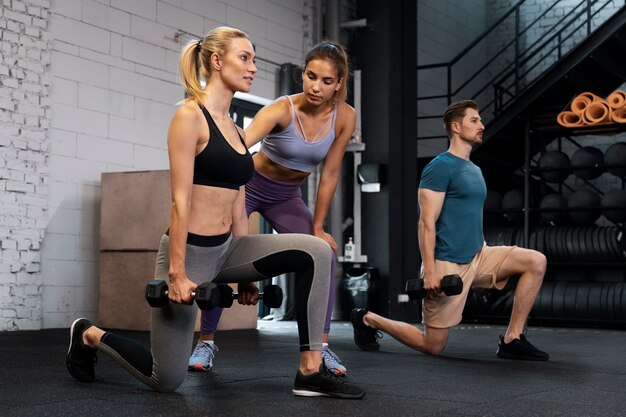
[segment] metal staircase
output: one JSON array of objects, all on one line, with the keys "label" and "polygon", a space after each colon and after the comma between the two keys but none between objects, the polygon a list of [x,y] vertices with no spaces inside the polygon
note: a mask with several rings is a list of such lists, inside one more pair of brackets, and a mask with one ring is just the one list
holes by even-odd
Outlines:
[{"label": "metal staircase", "polygon": [[[545,6],[537,15],[524,24],[523,19],[526,0],[520,0],[496,22],[448,63],[417,66],[418,80],[433,79],[445,73],[445,86],[439,93],[420,96],[418,91],[418,140],[440,138],[444,136],[429,135],[428,124],[435,120],[440,126],[441,115],[447,104],[460,99],[473,98],[479,103],[486,126],[483,145],[474,150],[472,158],[482,169],[490,189],[507,189],[516,184],[512,174],[524,166],[526,152],[533,156],[545,145],[545,141],[529,140],[527,135],[533,133],[555,136],[559,129],[555,117],[576,94],[582,91],[591,91],[598,95],[607,95],[626,81],[626,65],[619,63],[626,48],[626,6],[616,7],[614,1],[600,0],[583,0],[574,3],[566,0],[539,2]],[[458,74],[467,73],[467,57],[485,50],[493,50],[476,70],[461,78]],[[560,19],[553,18],[558,8],[565,11]]]}]

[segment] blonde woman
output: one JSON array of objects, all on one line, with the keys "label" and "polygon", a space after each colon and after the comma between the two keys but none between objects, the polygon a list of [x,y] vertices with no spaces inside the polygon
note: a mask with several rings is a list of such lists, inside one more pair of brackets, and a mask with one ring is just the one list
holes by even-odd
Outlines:
[{"label": "blonde woman", "polygon": [[[185,377],[197,310],[191,295],[198,284],[207,281],[218,283],[238,282],[241,301],[246,304],[256,304],[258,296],[252,283],[286,272],[296,272],[296,280],[300,359],[293,389],[294,395],[345,398],[360,398],[365,394],[361,389],[338,378],[324,368],[321,357],[323,328],[329,289],[329,275],[332,251],[329,245],[321,239],[306,235],[248,235],[244,185],[252,176],[254,168],[252,158],[245,145],[242,131],[231,121],[228,111],[235,91],[249,92],[256,71],[254,50],[248,36],[238,29],[222,27],[213,30],[201,41],[194,41],[187,45],[180,58],[181,73],[189,98],[175,113],[168,130],[168,147],[171,179],[172,209],[170,226],[161,239],[154,278],[166,281],[169,287],[169,304],[152,310],[151,351],[133,341],[98,328],[85,319],[77,319],[71,326],[70,346],[66,360],[69,373],[81,382],[92,382],[95,378],[94,366],[98,350],[107,354],[138,379],[158,391],[174,391],[181,385]],[[206,88],[202,88],[197,75],[198,66],[206,80]]]}]

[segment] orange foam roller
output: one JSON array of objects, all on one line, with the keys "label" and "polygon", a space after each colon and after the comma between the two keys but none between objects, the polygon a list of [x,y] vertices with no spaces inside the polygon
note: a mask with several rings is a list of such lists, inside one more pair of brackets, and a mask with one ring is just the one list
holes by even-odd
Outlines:
[{"label": "orange foam roller", "polygon": [[612,115],[612,119],[614,122],[621,123],[626,123],[626,106],[618,109],[613,110]]},{"label": "orange foam roller", "polygon": [[595,101],[588,105],[584,112],[583,111],[582,116],[584,123],[590,125],[594,125],[611,122],[611,115],[612,109],[604,99],[600,101]]},{"label": "orange foam roller", "polygon": [[602,101],[602,98],[590,92],[584,92],[577,95],[572,101],[571,106],[571,111],[578,114],[582,114],[591,103],[598,101]]},{"label": "orange foam roller", "polygon": [[612,109],[617,109],[625,106],[626,104],[626,92],[625,92],[621,90],[616,90],[607,97],[607,101],[609,105]]},{"label": "orange foam roller", "polygon": [[570,111],[565,111],[559,113],[557,117],[557,123],[564,127],[575,127],[583,125],[583,121],[580,115]]}]

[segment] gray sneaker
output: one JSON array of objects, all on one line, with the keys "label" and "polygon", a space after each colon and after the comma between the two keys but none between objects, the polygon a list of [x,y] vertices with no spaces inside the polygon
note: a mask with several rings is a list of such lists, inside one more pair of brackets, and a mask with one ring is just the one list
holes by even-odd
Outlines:
[{"label": "gray sneaker", "polygon": [[328,371],[338,376],[345,376],[347,372],[347,368],[343,365],[338,357],[328,346],[324,346],[322,350],[322,359]]},{"label": "gray sneaker", "polygon": [[192,354],[189,359],[188,368],[191,371],[197,371],[201,372],[208,371],[212,369],[212,361],[215,356],[215,352],[219,351],[218,347],[213,343],[206,343],[200,340],[199,340]]}]

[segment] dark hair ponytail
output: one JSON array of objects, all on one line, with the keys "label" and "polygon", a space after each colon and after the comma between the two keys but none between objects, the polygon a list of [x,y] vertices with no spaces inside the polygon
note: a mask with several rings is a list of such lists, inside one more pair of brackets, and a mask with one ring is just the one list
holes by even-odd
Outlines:
[{"label": "dark hair ponytail", "polygon": [[348,68],[348,58],[344,47],[337,43],[325,40],[313,46],[307,53],[305,57],[305,63],[303,67],[303,72],[310,61],[320,59],[327,60],[333,63],[336,67],[338,75],[338,80],[341,84],[340,88],[335,92],[334,97],[335,101],[345,101],[347,96]]}]

